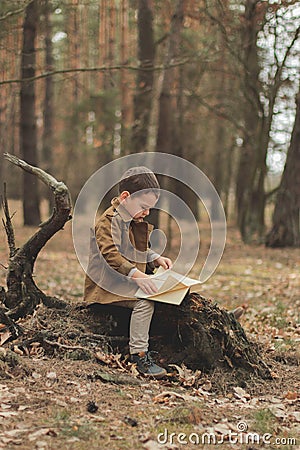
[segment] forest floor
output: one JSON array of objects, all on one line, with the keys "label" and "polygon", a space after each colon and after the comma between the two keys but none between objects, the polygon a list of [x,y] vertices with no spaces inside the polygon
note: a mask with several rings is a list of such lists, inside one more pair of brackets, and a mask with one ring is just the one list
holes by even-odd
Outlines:
[{"label": "forest floor", "polygon": [[[299,251],[291,249],[267,249],[263,246],[244,246],[235,229],[229,227],[225,252],[217,271],[198,291],[204,296],[214,300],[227,309],[243,304],[247,310],[240,321],[250,339],[260,344],[264,360],[271,366],[273,380],[263,380],[252,375],[237,384],[233,372],[192,373],[187,367],[180,378],[174,372],[165,380],[147,380],[135,374],[134,368],[117,354],[107,355],[102,345],[87,345],[86,350],[75,339],[80,334],[96,333],[97,328],[86,311],[75,307],[81,302],[84,276],[73,249],[70,223],[47,244],[40,254],[35,267],[35,281],[44,292],[67,301],[71,306],[66,310],[52,310],[40,305],[33,315],[19,321],[27,333],[39,331],[57,333],[57,345],[49,344],[48,350],[33,342],[25,348],[14,342],[5,341],[8,335],[0,331],[0,449],[101,450],[106,447],[113,450],[130,449],[195,449],[225,448],[254,450],[259,448],[290,449],[300,448],[300,308]],[[0,229],[0,285],[4,286],[8,256],[5,233]],[[34,229],[21,227],[17,214],[14,221],[18,247],[33,233]],[[11,364],[1,363],[3,354],[11,356]],[[203,246],[208,249],[208,241],[204,235]],[[13,202],[12,211],[21,207]]]}]

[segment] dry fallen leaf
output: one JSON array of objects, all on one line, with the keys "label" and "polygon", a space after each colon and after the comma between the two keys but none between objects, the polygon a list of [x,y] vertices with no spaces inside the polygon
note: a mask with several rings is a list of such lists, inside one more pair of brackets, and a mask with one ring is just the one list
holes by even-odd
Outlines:
[{"label": "dry fallen leaf", "polygon": [[42,428],[28,435],[28,439],[31,441],[38,439],[39,437],[47,435],[56,436],[56,432],[53,430],[49,428]]},{"label": "dry fallen leaf", "polygon": [[189,369],[183,364],[182,363],[181,367],[175,364],[169,364],[170,367],[174,367],[178,372],[179,376],[179,380],[183,385],[187,387],[191,387],[195,385],[199,380],[201,376],[201,371],[197,369],[194,373],[191,369]]},{"label": "dry fallen leaf", "polygon": [[110,364],[112,362],[111,355],[108,354],[101,351],[99,351],[95,353],[95,357],[97,360],[102,362],[106,364]]},{"label": "dry fallen leaf", "polygon": [[250,396],[243,388],[239,387],[235,387],[233,388],[234,392],[234,396],[239,399],[246,401],[250,399]]},{"label": "dry fallen leaf", "polygon": [[6,410],[11,408],[11,405],[9,404],[1,403],[0,407],[1,407],[2,410]]},{"label": "dry fallen leaf", "polygon": [[157,443],[157,442],[153,440],[151,440],[147,441],[144,445],[143,443],[143,448],[146,450],[159,450],[163,447]]},{"label": "dry fallen leaf", "polygon": [[285,396],[286,399],[291,400],[296,400],[299,396],[300,398],[300,394],[298,392],[288,391]]},{"label": "dry fallen leaf", "polygon": [[57,379],[57,375],[56,372],[48,372],[46,376],[47,378],[51,380],[55,380]]},{"label": "dry fallen leaf", "polygon": [[0,345],[2,346],[11,336],[11,332],[8,330],[3,331],[0,335]]},{"label": "dry fallen leaf", "polygon": [[231,430],[230,430],[229,426],[225,423],[218,423],[218,424],[214,426],[214,428],[215,432],[219,433],[225,436],[230,433]]},{"label": "dry fallen leaf", "polygon": [[300,422],[300,411],[294,411],[296,412],[292,412],[288,415],[290,416],[298,422]]},{"label": "dry fallen leaf", "polygon": [[122,355],[123,354],[109,354],[102,351],[97,351],[95,354],[95,358],[99,361],[110,366],[115,368],[116,367],[120,369],[122,371],[126,371],[127,369],[126,365],[124,361],[121,361]]},{"label": "dry fallen leaf", "polygon": [[[20,439],[8,438],[4,436],[2,436],[1,439],[1,443],[6,444],[11,444],[18,445],[18,446],[22,444],[22,440]],[[0,446],[0,448],[1,450],[5,448],[5,447]]]},{"label": "dry fallen leaf", "polygon": [[18,415],[18,413],[13,411],[0,411],[0,416],[3,417],[7,417],[14,416]]},{"label": "dry fallen leaf", "polygon": [[13,351],[21,356],[25,355],[24,354],[24,352],[16,345],[14,345],[13,350]]},{"label": "dry fallen leaf", "polygon": [[285,408],[283,404],[275,404],[270,406],[269,409],[274,416],[278,418],[285,418],[287,415],[285,411]]},{"label": "dry fallen leaf", "polygon": [[153,401],[156,403],[167,403],[172,399],[179,398],[177,399],[185,400],[184,396],[173,391],[165,391],[157,395],[153,398]]}]

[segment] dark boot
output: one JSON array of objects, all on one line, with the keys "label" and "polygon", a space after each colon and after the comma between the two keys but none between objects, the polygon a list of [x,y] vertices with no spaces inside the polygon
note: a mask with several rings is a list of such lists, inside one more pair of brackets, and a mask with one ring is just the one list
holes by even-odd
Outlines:
[{"label": "dark boot", "polygon": [[138,371],[145,376],[148,376],[153,377],[158,379],[164,377],[167,373],[165,369],[155,364],[151,356],[151,352],[139,352],[141,353],[133,354],[131,356],[131,362],[135,363]]},{"label": "dark boot", "polygon": [[240,306],[241,307],[238,307],[232,310],[228,311],[228,312],[233,314],[236,320],[238,320],[244,313],[244,308]]}]

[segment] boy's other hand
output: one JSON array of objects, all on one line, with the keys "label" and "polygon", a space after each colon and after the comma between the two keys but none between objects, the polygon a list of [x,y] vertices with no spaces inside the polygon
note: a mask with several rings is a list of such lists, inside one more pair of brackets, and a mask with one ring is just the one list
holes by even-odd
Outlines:
[{"label": "boy's other hand", "polygon": [[136,283],[146,294],[151,295],[157,293],[158,290],[151,278],[150,276],[138,270],[130,277],[136,282]]},{"label": "boy's other hand", "polygon": [[155,260],[155,263],[159,264],[159,266],[161,266],[165,269],[171,269],[173,265],[171,259],[170,259],[166,257],[161,256]]}]

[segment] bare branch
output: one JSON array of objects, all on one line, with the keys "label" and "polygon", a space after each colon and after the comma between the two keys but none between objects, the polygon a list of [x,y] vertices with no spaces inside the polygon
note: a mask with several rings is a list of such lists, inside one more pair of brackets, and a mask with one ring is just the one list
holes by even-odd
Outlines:
[{"label": "bare branch", "polygon": [[60,182],[59,182],[53,177],[52,176],[41,169],[40,168],[29,165],[29,164],[13,155],[6,153],[4,153],[4,158],[8,160],[10,162],[20,167],[27,172],[36,176],[44,183],[51,188],[52,191],[67,190],[67,188],[64,183]]},{"label": "bare branch", "polygon": [[33,2],[35,0],[29,0],[27,4],[21,8],[20,8],[16,10],[7,12],[7,13],[2,16],[0,16],[0,21],[3,21],[9,18],[10,17],[17,15],[25,11],[29,4]]},{"label": "bare branch", "polygon": [[220,109],[207,103],[202,97],[194,93],[190,93],[193,97],[193,99],[195,99],[208,110],[214,114],[218,117],[220,117],[226,120],[234,125],[236,129],[237,129],[244,132],[242,133],[247,133],[247,130],[235,120],[231,114],[228,114],[224,112],[220,111]]},{"label": "bare branch", "polygon": [[1,198],[1,202],[5,216],[6,220],[2,219],[2,220],[5,230],[7,237],[9,249],[10,259],[11,257],[12,259],[16,252],[15,239],[14,231],[11,220],[12,216],[10,216],[10,214],[7,199],[6,187],[6,183],[4,183],[3,194],[4,195],[0,197]]},{"label": "bare branch", "polygon": [[287,48],[285,55],[280,66],[278,66],[274,77],[274,81],[270,88],[268,95],[269,102],[269,106],[268,125],[268,131],[271,127],[274,111],[274,107],[278,92],[280,87],[283,82],[281,78],[283,70],[284,70],[286,63],[291,51],[299,37],[300,27],[298,27],[290,44]]},{"label": "bare branch", "polygon": [[127,65],[119,64],[110,66],[90,67],[81,68],[65,69],[61,69],[45,72],[30,78],[22,79],[16,79],[6,80],[0,81],[0,85],[19,83],[30,82],[45,78],[56,75],[63,74],[75,73],[84,72],[99,72],[120,70],[143,71],[160,71],[170,69],[174,67],[178,67],[194,61],[199,61],[199,55],[196,55],[193,57],[184,58],[178,61],[167,64],[163,64],[152,67],[142,67],[138,65]]},{"label": "bare branch", "polygon": [[291,52],[291,51],[299,37],[300,31],[300,25],[296,30],[293,38],[290,44],[287,48],[286,52],[282,61],[281,65],[277,67],[276,73],[274,79],[274,87],[278,89],[279,85],[278,87],[279,82],[280,84],[282,72],[285,67],[286,63],[287,60]]}]

